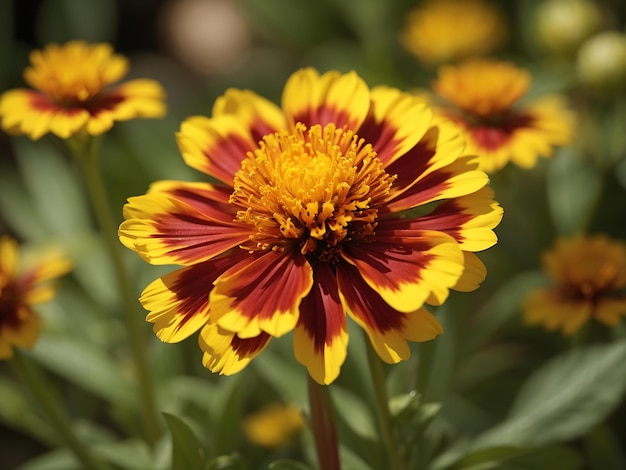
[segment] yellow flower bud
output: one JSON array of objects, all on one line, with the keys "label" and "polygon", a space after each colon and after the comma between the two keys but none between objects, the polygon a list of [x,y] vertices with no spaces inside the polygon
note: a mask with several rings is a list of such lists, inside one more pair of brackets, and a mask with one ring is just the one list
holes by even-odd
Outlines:
[{"label": "yellow flower bud", "polygon": [[599,30],[601,22],[601,14],[594,2],[587,0],[549,0],[540,4],[536,11],[536,19],[537,33],[540,40],[545,47],[553,52],[566,54],[575,52],[583,41]]},{"label": "yellow flower bud", "polygon": [[580,48],[577,55],[576,68],[578,78],[580,82],[597,92],[604,94],[612,94],[621,90],[626,90],[626,35],[615,31],[604,31],[587,40]]}]

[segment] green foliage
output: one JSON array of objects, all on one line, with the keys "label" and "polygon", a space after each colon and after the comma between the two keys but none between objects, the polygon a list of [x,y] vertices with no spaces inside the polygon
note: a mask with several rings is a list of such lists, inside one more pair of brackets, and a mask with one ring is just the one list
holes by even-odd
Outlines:
[{"label": "green foliage", "polygon": [[172,441],[172,470],[178,469],[201,470],[205,467],[205,457],[198,440],[191,428],[181,419],[171,414],[164,413],[164,417],[171,435]]},{"label": "green foliage", "polygon": [[[625,433],[626,349],[624,324],[612,330],[593,321],[573,339],[523,325],[520,307],[529,293],[550,283],[541,265],[541,256],[557,236],[599,232],[624,240],[626,205],[626,97],[622,91],[610,99],[596,97],[578,81],[572,56],[553,55],[539,44],[534,16],[541,0],[499,2],[509,22],[509,41],[497,55],[532,72],[532,88],[520,104],[550,93],[565,94],[578,122],[574,142],[528,169],[511,165],[490,176],[490,184],[506,214],[497,229],[498,245],[478,255],[487,267],[487,278],[476,292],[453,293],[442,306],[429,308],[444,326],[444,334],[432,341],[411,345],[409,360],[384,367],[393,434],[407,470],[618,470],[626,467]],[[177,344],[161,343],[144,324],[161,435],[150,443],[140,419],[142,405],[117,275],[93,213],[79,169],[58,140],[47,137],[34,141],[4,133],[0,140],[0,234],[11,233],[27,246],[63,248],[74,264],[54,300],[37,309],[45,323],[37,344],[27,355],[49,381],[48,390],[82,442],[110,470],[309,470],[317,463],[310,422],[306,369],[293,358],[293,334],[274,339],[258,358],[234,378],[214,375],[203,368],[195,334]],[[248,88],[279,103],[284,79],[299,66],[313,66],[321,70],[356,70],[371,86],[382,84],[421,92],[431,85],[436,69],[409,56],[398,39],[410,8],[422,2],[406,0],[242,0],[236,3],[249,29],[252,43],[233,68],[202,76],[189,72],[166,34],[160,2],[119,2],[111,0],[44,0],[40,2],[0,1],[0,91],[26,86],[22,74],[32,47],[79,38],[88,41],[108,41],[131,57],[131,78],[150,77],[162,81],[168,94],[168,114],[164,119],[120,122],[104,137],[101,168],[115,225],[122,221],[122,207],[128,198],[145,193],[151,183],[160,180],[206,181],[206,175],[186,165],[175,141],[182,120],[192,114],[210,115],[214,100],[229,87]],[[368,338],[350,321],[348,356],[330,392],[335,413],[342,470],[376,470],[389,468],[366,351]],[[20,470],[82,470],[81,464],[65,444],[49,416],[4,362],[0,371],[0,442],[10,442],[0,453],[0,466]],[[289,403],[301,409],[306,425],[274,449],[255,444],[244,433],[243,419],[268,403]],[[130,273],[129,289],[135,300],[148,283],[176,267],[150,265],[123,248],[122,261]],[[617,26],[625,24],[626,10],[616,2],[596,2]],[[137,316],[146,315],[137,303]]]},{"label": "green foliage", "polygon": [[588,432],[608,415],[620,402],[626,389],[626,371],[621,365],[626,359],[626,342],[617,342],[609,345],[591,345],[571,350],[549,361],[528,379],[517,395],[507,419],[477,437],[473,445],[475,449],[498,445],[519,445],[538,446],[568,441],[583,435]]}]

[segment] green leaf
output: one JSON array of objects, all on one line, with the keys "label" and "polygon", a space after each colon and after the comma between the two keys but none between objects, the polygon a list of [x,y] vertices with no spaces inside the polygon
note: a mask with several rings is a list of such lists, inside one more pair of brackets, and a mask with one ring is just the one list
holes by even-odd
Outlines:
[{"label": "green leaf", "polygon": [[133,407],[136,402],[136,395],[133,386],[130,381],[121,374],[118,366],[99,346],[78,338],[49,333],[41,337],[32,352],[35,359],[49,369],[77,385],[110,402],[127,407]]},{"label": "green leaf", "polygon": [[172,470],[184,469],[187,470],[203,470],[205,463],[204,454],[197,437],[188,425],[181,419],[174,415],[167,413],[163,413],[166,422],[172,438]]},{"label": "green leaf", "polygon": [[6,425],[13,427],[22,431],[42,442],[51,445],[57,443],[58,437],[48,423],[41,419],[34,410],[26,395],[7,379],[0,377],[0,413],[0,420]]},{"label": "green leaf", "polygon": [[282,459],[270,463],[268,466],[268,470],[313,470],[313,467],[298,461],[287,459]]},{"label": "green leaf", "polygon": [[33,204],[28,194],[21,181],[21,177],[15,170],[8,165],[4,164],[0,164],[0,212],[10,227],[18,234],[27,240],[42,241],[49,237],[44,223],[37,215]]},{"label": "green leaf", "polygon": [[437,309],[436,315],[443,327],[445,334],[438,337],[436,341],[429,341],[416,345],[419,349],[420,365],[418,372],[418,389],[422,394],[422,399],[427,402],[438,402],[442,400],[446,393],[453,376],[456,365],[459,340],[461,317],[452,305],[451,298],[448,303]]},{"label": "green leaf", "polygon": [[240,423],[241,423],[241,377],[234,377],[232,378],[220,378],[223,386],[217,389],[213,398],[222,404],[216,423],[215,448],[217,454],[227,454],[237,449],[241,433]]},{"label": "green leaf", "polygon": [[476,449],[494,446],[510,445],[523,446],[538,446],[567,441],[578,437],[586,433],[618,406],[626,388],[626,368],[622,367],[626,359],[626,342],[621,341],[606,345],[590,345],[569,351],[551,360],[532,375],[522,387],[517,396],[509,416],[506,420],[478,436],[472,447]]},{"label": "green leaf", "polygon": [[108,462],[126,470],[142,470],[155,468],[152,458],[150,449],[145,441],[139,440],[129,440],[125,441],[121,441],[98,444],[93,447],[94,452],[100,460]]},{"label": "green leaf", "polygon": [[378,435],[372,409],[360,396],[342,387],[335,386],[330,389],[335,408],[341,411],[342,416],[347,417],[345,421],[347,425],[359,436],[368,439],[376,439]]},{"label": "green leaf", "polygon": [[208,462],[204,470],[247,470],[248,467],[242,457],[237,454],[230,455],[223,455],[215,458]]},{"label": "green leaf", "polygon": [[28,462],[13,470],[81,470],[81,466],[72,453],[66,449],[57,449],[59,450],[54,450],[32,459]]},{"label": "green leaf", "polygon": [[534,449],[528,449],[511,446],[502,446],[483,449],[469,453],[450,466],[445,467],[446,470],[549,470],[557,468],[561,470],[578,470],[583,463],[577,453],[565,447],[553,447]]},{"label": "green leaf", "polygon": [[84,193],[78,182],[78,175],[71,169],[75,168],[55,149],[37,142],[21,139],[16,141],[16,149],[19,170],[38,216],[51,233],[57,236],[74,237],[78,234],[82,234],[91,230],[91,221],[90,210]]},{"label": "green leaf", "polygon": [[530,450],[505,460],[502,465],[497,467],[498,470],[579,470],[584,467],[581,457],[574,451],[566,447],[558,446],[549,447]]},{"label": "green leaf", "polygon": [[389,407],[392,418],[398,423],[401,424],[410,421],[419,408],[421,403],[421,395],[415,391],[410,392],[392,397],[389,401]]},{"label": "green leaf", "polygon": [[602,187],[602,172],[592,163],[584,159],[575,147],[560,149],[558,156],[552,159],[549,164],[546,181],[547,187],[547,193],[552,219],[558,232],[564,235],[569,235],[586,229],[591,218]]},{"label": "green leaf", "polygon": [[524,452],[524,449],[513,446],[500,446],[498,447],[491,447],[472,452],[464,456],[452,465],[445,468],[448,470],[462,470],[482,468],[480,469],[495,468],[505,460]]}]

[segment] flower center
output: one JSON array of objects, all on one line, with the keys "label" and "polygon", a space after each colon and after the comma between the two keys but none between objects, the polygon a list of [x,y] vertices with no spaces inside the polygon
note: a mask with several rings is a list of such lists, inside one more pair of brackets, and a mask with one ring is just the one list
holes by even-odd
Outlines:
[{"label": "flower center", "polygon": [[324,262],[332,262],[336,257],[341,244],[350,241],[365,241],[373,236],[378,214],[378,206],[384,201],[395,178],[386,173],[374,150],[353,132],[330,124],[322,128],[319,124],[307,129],[305,125],[297,123],[293,132],[281,131],[264,137],[258,149],[248,154],[235,178],[231,202],[244,208],[237,213],[238,221],[256,226],[257,231],[245,248],[252,250],[280,249],[297,246],[301,253]]}]

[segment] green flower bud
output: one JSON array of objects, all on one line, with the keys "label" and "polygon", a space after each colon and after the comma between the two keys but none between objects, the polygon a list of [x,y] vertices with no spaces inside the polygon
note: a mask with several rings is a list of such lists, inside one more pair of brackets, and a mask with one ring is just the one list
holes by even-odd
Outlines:
[{"label": "green flower bud", "polygon": [[551,51],[565,54],[574,52],[583,41],[599,30],[601,22],[601,14],[594,2],[587,0],[547,0],[539,5],[536,11],[536,21],[537,33],[542,43]]},{"label": "green flower bud", "polygon": [[626,90],[626,35],[615,31],[604,31],[587,40],[580,48],[577,55],[576,68],[577,75],[580,82],[597,92],[604,94],[612,94],[620,90]]}]

